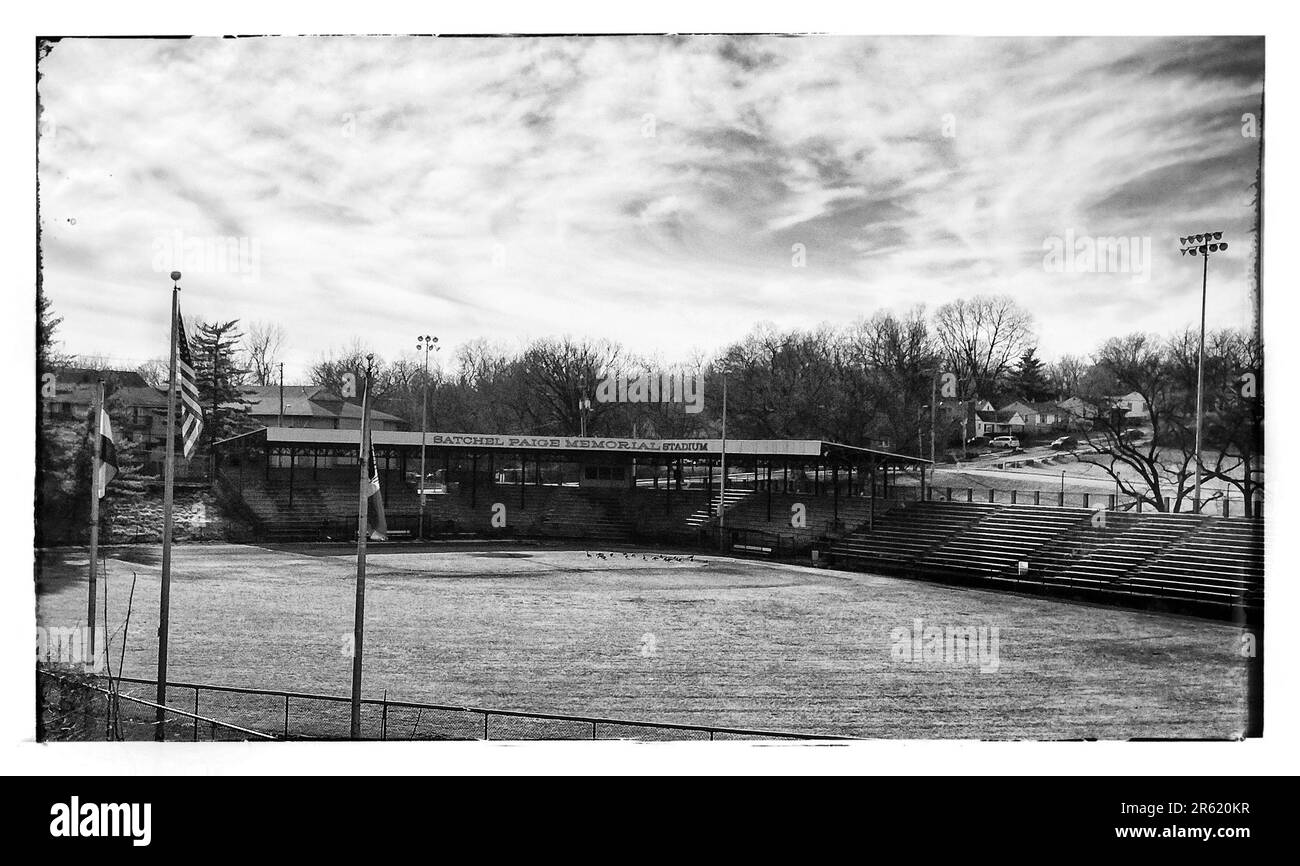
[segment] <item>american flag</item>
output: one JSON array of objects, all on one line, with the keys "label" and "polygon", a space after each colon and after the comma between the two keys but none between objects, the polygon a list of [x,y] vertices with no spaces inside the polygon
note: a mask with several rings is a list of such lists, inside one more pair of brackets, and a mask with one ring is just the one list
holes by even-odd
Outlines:
[{"label": "american flag", "polygon": [[178,390],[181,401],[181,428],[183,440],[183,454],[186,459],[192,457],[201,435],[203,424],[202,410],[199,404],[196,375],[192,363],[189,345],[186,337],[182,319],[178,310],[176,327],[178,359],[179,386]]}]

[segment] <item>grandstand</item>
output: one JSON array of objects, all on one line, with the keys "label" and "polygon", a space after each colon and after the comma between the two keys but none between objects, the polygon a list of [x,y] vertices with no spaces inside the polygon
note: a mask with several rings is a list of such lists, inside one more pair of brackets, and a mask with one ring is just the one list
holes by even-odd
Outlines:
[{"label": "grandstand", "polygon": [[1144,512],[1134,513],[1071,508],[925,501],[898,504],[876,519],[874,527],[862,527],[833,542],[828,551],[833,562],[886,573],[976,583],[1069,596],[1082,599],[1163,608],[1231,618],[1241,615],[1259,616],[1263,603],[1263,520]]},{"label": "grandstand", "polygon": [[[428,433],[425,464],[438,495],[427,496],[426,535],[519,535],[616,541],[655,540],[686,542],[723,530],[754,549],[793,552],[809,547],[818,539],[870,521],[875,499],[890,490],[890,476],[902,469],[925,470],[928,460],[814,440],[732,440],[727,443],[727,484],[722,484],[722,440],[650,440]],[[265,428],[218,443],[221,483],[243,501],[264,539],[339,539],[355,537],[358,482],[356,430]],[[373,438],[389,528],[399,537],[418,531],[420,433],[375,431]],[[505,505],[505,527],[493,525],[493,507]]]},{"label": "grandstand", "polygon": [[[592,542],[720,546],[737,553],[800,557],[814,550],[839,567],[1225,617],[1258,616],[1263,598],[1263,520],[1006,503],[958,502],[935,496],[925,483],[928,460],[814,440],[732,440],[727,443],[727,484],[721,488],[721,440],[594,439],[429,433],[426,461],[441,478],[425,509],[424,537],[438,539],[511,536]],[[355,540],[358,488],[357,431],[268,428],[221,442],[220,482],[243,501],[263,538],[275,540]],[[418,468],[420,433],[377,431],[374,440],[391,536],[414,537],[419,529]],[[920,473],[921,485],[901,488],[890,481],[899,470]],[[505,525],[493,524],[494,508],[505,507]]]}]

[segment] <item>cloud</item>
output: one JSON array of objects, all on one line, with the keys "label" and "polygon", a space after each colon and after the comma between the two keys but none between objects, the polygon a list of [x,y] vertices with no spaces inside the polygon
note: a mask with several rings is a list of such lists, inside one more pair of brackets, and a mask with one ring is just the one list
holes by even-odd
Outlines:
[{"label": "cloud", "polygon": [[[184,279],[187,315],[283,322],[296,375],[324,351],[359,337],[387,355],[401,354],[415,332],[439,332],[444,344],[565,333],[609,337],[670,360],[735,337],[761,318],[789,327],[850,319],[883,306],[936,305],[981,291],[1012,293],[1036,315],[1044,356],[1083,352],[1136,322],[1159,332],[1180,328],[1196,316],[1200,281],[1177,257],[1178,234],[1215,227],[1235,240],[1216,278],[1210,314],[1223,325],[1243,322],[1257,140],[1242,136],[1242,114],[1258,111],[1263,79],[1261,39],[1040,39],[781,37],[606,37],[602,38],[300,38],[62,41],[41,64],[40,200],[46,287],[61,316],[66,350],[138,359],[162,353],[168,280],[154,269],[153,247],[166,237],[257,239],[257,278],[199,262]],[[1127,274],[1054,274],[1042,269],[1043,240],[1066,233],[1152,238],[1150,281],[1136,286]],[[806,267],[793,267],[795,243],[806,248]]]}]

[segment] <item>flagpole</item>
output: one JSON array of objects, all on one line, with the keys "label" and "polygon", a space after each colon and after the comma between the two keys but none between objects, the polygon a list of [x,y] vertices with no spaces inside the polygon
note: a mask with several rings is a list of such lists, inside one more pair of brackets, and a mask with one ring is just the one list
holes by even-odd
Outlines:
[{"label": "flagpole", "polygon": [[103,410],[104,396],[104,383],[102,379],[96,383],[92,405],[91,422],[92,454],[90,495],[89,573],[87,622],[89,633],[89,658],[92,665],[95,659],[96,597],[97,593],[97,564],[99,525],[99,484],[101,453],[101,444],[100,415]]},{"label": "flagpole", "polygon": [[162,548],[158,633],[158,643],[155,739],[160,742],[165,740],[165,708],[167,697],[167,664],[172,531],[177,382],[177,338],[178,300],[180,271],[173,271],[170,275],[174,282],[171,308],[166,447],[164,478]]},{"label": "flagpole", "polygon": [[360,471],[357,540],[357,571],[354,620],[353,664],[351,698],[351,738],[355,740],[361,739],[361,689],[364,625],[364,607],[366,564],[367,510],[370,477],[369,466],[369,402],[368,395],[371,376],[370,362],[373,356],[368,356],[363,391],[359,455]]}]

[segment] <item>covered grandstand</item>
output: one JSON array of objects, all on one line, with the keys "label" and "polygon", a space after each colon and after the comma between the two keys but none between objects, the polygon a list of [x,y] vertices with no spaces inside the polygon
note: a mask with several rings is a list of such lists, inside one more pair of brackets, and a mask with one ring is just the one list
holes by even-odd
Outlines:
[{"label": "covered grandstand", "polygon": [[[493,505],[506,505],[506,526],[512,534],[619,539],[693,535],[720,522],[732,532],[773,533],[775,544],[800,545],[871,521],[876,500],[887,498],[900,471],[919,476],[923,485],[930,462],[921,458],[818,440],[726,440],[726,485],[722,484],[723,440],[719,439],[653,439],[427,432],[423,435],[426,473],[420,474],[422,433],[379,430],[372,437],[390,528],[402,535],[418,531],[419,490],[427,492],[426,534],[485,534],[504,528],[493,523]],[[266,537],[341,538],[355,531],[359,431],[268,426],[218,443],[221,482],[239,494]]]},{"label": "covered grandstand", "polygon": [[[636,543],[694,546],[765,555],[804,556],[812,550],[839,567],[1131,605],[1163,607],[1219,617],[1258,616],[1263,604],[1263,519],[1116,511],[1108,508],[1077,508],[1045,499],[1042,504],[953,502],[950,490],[928,485],[929,460],[818,440],[727,440],[726,483],[722,484],[723,442],[719,439],[676,440],[427,433],[424,478],[420,473],[421,433],[377,430],[372,437],[390,531],[395,538],[456,539],[514,537],[580,541],[585,544]],[[265,540],[349,541],[355,539],[359,486],[358,431],[270,427],[219,442],[219,480]],[[424,520],[420,521],[420,489],[427,493]]]}]

